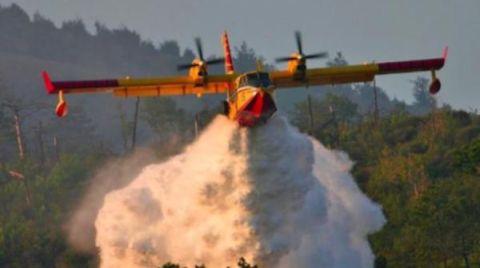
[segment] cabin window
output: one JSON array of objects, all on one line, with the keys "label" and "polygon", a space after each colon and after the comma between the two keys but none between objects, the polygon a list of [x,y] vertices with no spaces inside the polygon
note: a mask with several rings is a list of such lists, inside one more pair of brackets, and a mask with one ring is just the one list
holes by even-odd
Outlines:
[{"label": "cabin window", "polygon": [[248,81],[246,76],[244,76],[240,78],[239,83],[239,87],[242,87],[249,86]]},{"label": "cabin window", "polygon": [[244,76],[240,78],[239,83],[239,87],[249,86],[254,87],[268,87],[272,84],[271,83],[268,73],[262,72],[258,72],[254,73],[251,73]]}]

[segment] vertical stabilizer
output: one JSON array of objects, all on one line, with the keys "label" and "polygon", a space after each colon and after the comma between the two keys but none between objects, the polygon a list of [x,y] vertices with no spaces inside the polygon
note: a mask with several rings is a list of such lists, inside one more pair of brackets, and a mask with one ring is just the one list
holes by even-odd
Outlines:
[{"label": "vertical stabilizer", "polygon": [[234,69],[233,64],[231,53],[229,42],[228,35],[226,31],[224,31],[222,36],[222,40],[224,49],[225,67],[225,70],[226,74],[232,74],[234,73]]}]

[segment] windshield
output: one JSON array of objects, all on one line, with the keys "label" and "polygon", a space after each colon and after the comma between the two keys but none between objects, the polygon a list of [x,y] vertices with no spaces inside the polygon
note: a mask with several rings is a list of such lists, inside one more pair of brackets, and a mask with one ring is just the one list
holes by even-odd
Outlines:
[{"label": "windshield", "polygon": [[263,87],[268,87],[272,84],[271,83],[268,73],[261,72],[257,72],[255,73],[247,74],[246,76],[241,79],[240,86],[244,86]]},{"label": "windshield", "polygon": [[266,87],[270,86],[270,81],[268,73],[262,73],[256,72],[258,73],[249,74],[247,75],[248,83],[249,85],[257,87]]}]

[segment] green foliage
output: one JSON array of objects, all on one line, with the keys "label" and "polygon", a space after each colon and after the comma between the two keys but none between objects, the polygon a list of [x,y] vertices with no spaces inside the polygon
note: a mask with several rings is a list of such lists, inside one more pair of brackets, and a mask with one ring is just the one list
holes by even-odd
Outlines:
[{"label": "green foliage", "polygon": [[141,108],[141,116],[154,132],[156,139],[152,145],[160,150],[156,150],[158,158],[167,157],[179,152],[183,147],[194,139],[196,134],[195,129],[199,132],[209,124],[214,117],[221,113],[223,107],[219,105],[209,108],[205,107],[201,110],[195,113],[179,108],[174,100],[170,98],[145,99]]},{"label": "green foliage", "polygon": [[[328,94],[325,98],[320,99],[316,98],[311,98],[311,105],[313,121],[313,127],[312,132],[318,135],[323,142],[328,145],[337,145],[344,138],[343,134],[346,134],[342,130],[349,125],[358,120],[357,113],[357,105],[352,102],[346,97],[332,94]],[[308,102],[301,102],[296,105],[296,108],[291,115],[294,124],[302,131],[309,132],[310,130],[310,114]]]},{"label": "green foliage", "polygon": [[[411,115],[403,108],[383,115],[376,122],[372,115],[364,115],[363,119],[344,97],[338,97],[344,105],[337,105],[346,112],[344,117],[334,117],[326,107],[333,98],[313,99],[314,125],[312,135],[329,146],[346,151],[355,163],[353,173],[362,189],[373,199],[381,204],[388,221],[383,229],[369,238],[376,255],[375,267],[470,267],[480,261],[480,247],[478,231],[480,219],[479,204],[480,182],[478,178],[480,163],[480,117],[475,114],[443,108],[422,116]],[[292,120],[301,130],[308,131],[307,101],[298,104]],[[328,118],[332,118],[336,122],[324,125]]]},{"label": "green foliage", "polygon": [[167,136],[172,134],[183,133],[188,129],[193,129],[186,125],[193,125],[193,122],[189,121],[189,119],[185,110],[178,108],[174,100],[170,98],[152,98],[144,100],[143,111],[143,117],[144,119],[156,133],[157,135],[162,136]]},{"label": "green foliage", "polygon": [[[301,131],[308,132],[329,147],[346,151],[355,163],[353,173],[361,188],[373,199],[381,204],[388,219],[386,226],[379,232],[369,237],[376,257],[375,267],[468,267],[480,264],[480,180],[480,115],[463,111],[453,111],[447,107],[438,108],[435,100],[426,91],[429,80],[418,77],[413,83],[414,104],[408,105],[397,100],[390,100],[383,90],[367,84],[351,86],[347,85],[325,88],[320,93],[309,89],[312,99],[313,128],[310,128],[308,103],[304,101],[297,104],[291,114],[292,120]],[[16,139],[11,112],[0,108],[0,267],[98,267],[98,256],[79,254],[67,245],[62,229],[71,209],[77,204],[91,174],[111,152],[96,134],[95,124],[81,106],[72,106],[69,117],[48,125],[48,118],[37,113],[35,120],[45,122],[45,133],[36,134],[31,124],[24,134],[27,146],[27,159],[18,160]],[[56,62],[89,66],[131,75],[173,73],[176,64],[190,62],[194,56],[191,50],[181,51],[176,41],[166,41],[157,47],[149,42],[142,41],[138,33],[124,28],[113,30],[96,23],[96,34],[90,34],[80,20],[64,22],[59,28],[49,20],[37,14],[31,19],[17,4],[0,8],[0,50],[3,52]],[[155,133],[161,159],[177,152],[194,137],[195,118],[200,129],[206,126],[219,109],[204,109],[196,113],[179,107],[175,99],[163,98],[151,98],[143,102],[142,118]],[[256,52],[244,43],[236,51],[235,65],[238,72],[255,69]],[[340,67],[348,62],[339,52],[327,65]],[[131,125],[125,118],[121,127],[125,137],[130,136]],[[37,135],[51,141],[56,136],[57,145],[40,142]],[[379,118],[374,117],[374,96],[378,101]],[[242,258],[237,264],[241,267],[255,268]],[[0,99],[4,99],[5,84],[0,81]],[[212,72],[222,72],[221,66],[212,66]],[[37,151],[30,148],[45,148],[44,156]],[[182,267],[177,264],[169,263],[161,267]],[[11,171],[21,173],[23,177],[12,176]]]},{"label": "green foliage", "polygon": [[478,139],[463,147],[459,150],[454,153],[454,165],[456,169],[466,172],[470,173],[479,174],[480,172],[480,139]]},{"label": "green foliage", "polygon": [[[51,167],[45,176],[41,175],[36,165],[27,162],[22,165],[17,165],[17,170],[21,170],[25,178],[16,178],[10,177],[8,181],[0,187],[0,266],[15,267],[54,267],[59,263],[64,263],[69,267],[87,267],[93,260],[92,256],[74,254],[65,243],[65,238],[62,231],[62,227],[72,208],[77,203],[86,182],[95,168],[102,163],[101,156],[92,155],[84,157],[73,155],[62,155],[60,161]],[[14,168],[14,165],[7,165],[7,169]],[[30,196],[26,198],[27,189]]]}]

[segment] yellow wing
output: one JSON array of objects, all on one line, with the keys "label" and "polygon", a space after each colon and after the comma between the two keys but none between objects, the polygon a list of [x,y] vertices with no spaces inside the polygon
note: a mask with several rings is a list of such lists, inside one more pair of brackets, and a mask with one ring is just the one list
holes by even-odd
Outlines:
[{"label": "yellow wing", "polygon": [[129,78],[97,80],[71,81],[51,81],[47,73],[43,71],[43,77],[46,89],[49,94],[57,94],[88,93],[93,93],[110,92],[117,96],[127,97],[134,96],[162,96],[183,95],[196,94],[194,95],[213,94],[217,94],[224,93],[231,89],[236,75],[210,75],[205,78],[194,78],[190,76],[180,76],[149,78]]},{"label": "yellow wing", "polygon": [[340,66],[320,68],[309,69],[302,71],[296,68],[289,68],[289,70],[270,72],[270,76],[274,85],[278,88],[298,87],[308,85],[331,85],[349,83],[372,81],[376,75],[425,71],[435,71],[441,69],[445,63],[447,55],[447,50],[445,48],[443,57],[439,58],[393,62],[375,63],[356,65]]},{"label": "yellow wing", "polygon": [[270,73],[270,76],[274,85],[278,88],[297,87],[307,85],[330,85],[348,83],[372,81],[378,70],[377,66],[374,64],[369,64],[365,65],[357,65],[337,67],[317,68],[306,70],[305,75],[300,74],[286,70],[284,71],[275,71]]}]

